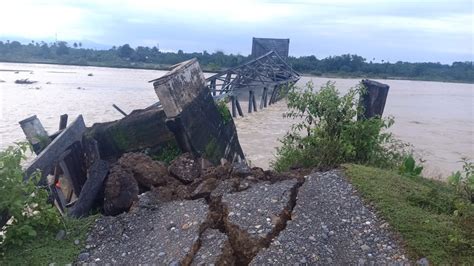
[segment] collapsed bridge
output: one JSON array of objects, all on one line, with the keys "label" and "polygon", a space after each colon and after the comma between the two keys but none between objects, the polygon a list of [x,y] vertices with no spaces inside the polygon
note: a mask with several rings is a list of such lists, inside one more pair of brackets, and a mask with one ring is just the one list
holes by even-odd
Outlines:
[{"label": "collapsed bridge", "polygon": [[289,39],[277,39],[253,38],[252,57],[255,58],[244,64],[218,73],[206,79],[206,84],[213,96],[215,100],[221,100],[227,98],[232,104],[232,113],[233,117],[237,117],[237,111],[240,116],[244,116],[240,104],[239,99],[248,99],[248,112],[257,111],[257,104],[256,97],[260,97],[260,101],[259,108],[262,109],[275,102],[283,96],[288,89],[299,80],[300,76],[285,60],[288,55],[289,43]]}]

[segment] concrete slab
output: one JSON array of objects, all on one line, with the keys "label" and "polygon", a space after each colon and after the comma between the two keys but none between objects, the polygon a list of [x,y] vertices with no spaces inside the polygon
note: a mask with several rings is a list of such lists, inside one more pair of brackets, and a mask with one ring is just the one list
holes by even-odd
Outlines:
[{"label": "concrete slab", "polygon": [[191,265],[233,265],[234,263],[233,253],[227,235],[215,229],[206,229],[201,236],[201,245],[192,262]]},{"label": "concrete slab", "polygon": [[191,261],[199,246],[198,241],[208,214],[208,206],[203,199],[192,201],[176,201],[159,204],[154,209],[146,208],[138,208],[132,212],[113,217],[101,217],[89,234],[86,244],[91,248],[87,251],[91,254],[87,262],[102,264],[108,263],[125,265],[150,263],[155,264],[181,264],[188,265]]},{"label": "concrete slab", "polygon": [[242,192],[227,194],[223,194],[221,203],[224,211],[224,225],[235,251],[239,254],[235,254],[243,260],[240,263],[248,262],[263,246],[267,245],[274,236],[284,227],[289,216],[296,196],[297,182],[294,178],[272,184],[266,182],[257,184]]},{"label": "concrete slab", "polygon": [[308,176],[299,190],[296,205],[285,229],[274,239],[269,247],[260,251],[252,260],[251,265],[274,264],[326,264],[345,265],[374,263],[379,264],[388,264],[396,262],[406,262],[403,252],[397,245],[394,236],[382,226],[383,222],[370,210],[366,208],[354,189],[338,171],[333,171],[324,173],[318,173]]}]

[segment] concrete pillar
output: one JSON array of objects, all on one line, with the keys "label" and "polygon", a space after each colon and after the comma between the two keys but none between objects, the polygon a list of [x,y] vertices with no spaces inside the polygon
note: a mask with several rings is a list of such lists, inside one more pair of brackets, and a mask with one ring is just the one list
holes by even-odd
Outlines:
[{"label": "concrete pillar", "polygon": [[209,88],[206,87],[206,81],[199,65],[196,59],[192,59],[176,65],[173,69],[163,76],[152,81],[157,95],[162,105],[167,118],[167,126],[174,134],[179,146],[183,151],[190,152],[203,156],[215,163],[219,162],[222,157],[229,161],[244,160],[244,155],[239,143],[235,126],[232,119],[225,121],[222,117],[211,95]]},{"label": "concrete pillar", "polygon": [[48,134],[42,125],[39,119],[34,115],[19,122],[19,123],[28,141],[32,145],[34,153],[39,154],[50,142]]},{"label": "concrete pillar", "polygon": [[363,119],[369,119],[376,116],[381,117],[383,113],[386,101],[387,95],[388,97],[389,85],[385,84],[371,80],[362,80],[362,84],[363,84],[365,88],[365,92],[360,96],[359,101],[359,106],[363,108],[363,113],[358,115],[358,120]]}]

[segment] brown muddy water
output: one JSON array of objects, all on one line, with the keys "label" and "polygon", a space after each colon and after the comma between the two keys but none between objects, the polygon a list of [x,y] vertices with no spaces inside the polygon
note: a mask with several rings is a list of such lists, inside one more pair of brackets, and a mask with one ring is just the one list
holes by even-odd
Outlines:
[{"label": "brown muddy water", "polygon": [[[105,68],[74,66],[6,63],[0,63],[0,150],[25,138],[17,122],[36,113],[48,132],[52,133],[57,129],[60,115],[67,113],[71,119],[82,113],[88,127],[94,123],[119,119],[123,116],[111,107],[114,103],[127,112],[149,106],[158,100],[152,85],[148,81],[164,75],[165,71]],[[460,157],[474,158],[474,88],[472,84],[463,84],[399,80],[379,80],[390,85],[390,89],[384,115],[394,115],[396,123],[391,130],[398,138],[414,145],[417,153],[426,161],[424,175],[436,178],[442,178],[461,168]],[[286,109],[286,104],[282,101],[264,110],[236,120],[240,142],[248,158],[253,165],[268,169],[274,157],[275,149],[293,121],[281,118]],[[343,92],[357,84],[359,79],[322,78],[305,76],[300,80],[299,85],[303,85],[311,79],[317,89],[329,80],[335,81],[338,88]],[[14,84],[14,80],[27,78],[39,82],[29,85]]]}]

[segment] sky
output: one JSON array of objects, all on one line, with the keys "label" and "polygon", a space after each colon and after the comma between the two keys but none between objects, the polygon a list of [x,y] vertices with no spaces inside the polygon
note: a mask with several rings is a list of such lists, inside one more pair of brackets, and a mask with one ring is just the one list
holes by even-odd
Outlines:
[{"label": "sky", "polygon": [[2,0],[0,11],[0,39],[27,41],[52,41],[56,39],[63,41],[82,41],[85,45],[98,48],[104,48],[127,43],[133,46],[157,46],[163,51],[176,51],[180,49],[186,52],[221,51],[228,53],[248,55],[251,51],[251,37],[290,38],[290,56],[314,55],[319,58],[350,53],[359,55],[376,62],[383,61],[433,62],[450,63],[454,61],[474,61],[474,20],[474,8],[472,0],[425,1],[421,0],[291,0],[193,0],[45,0]]}]

